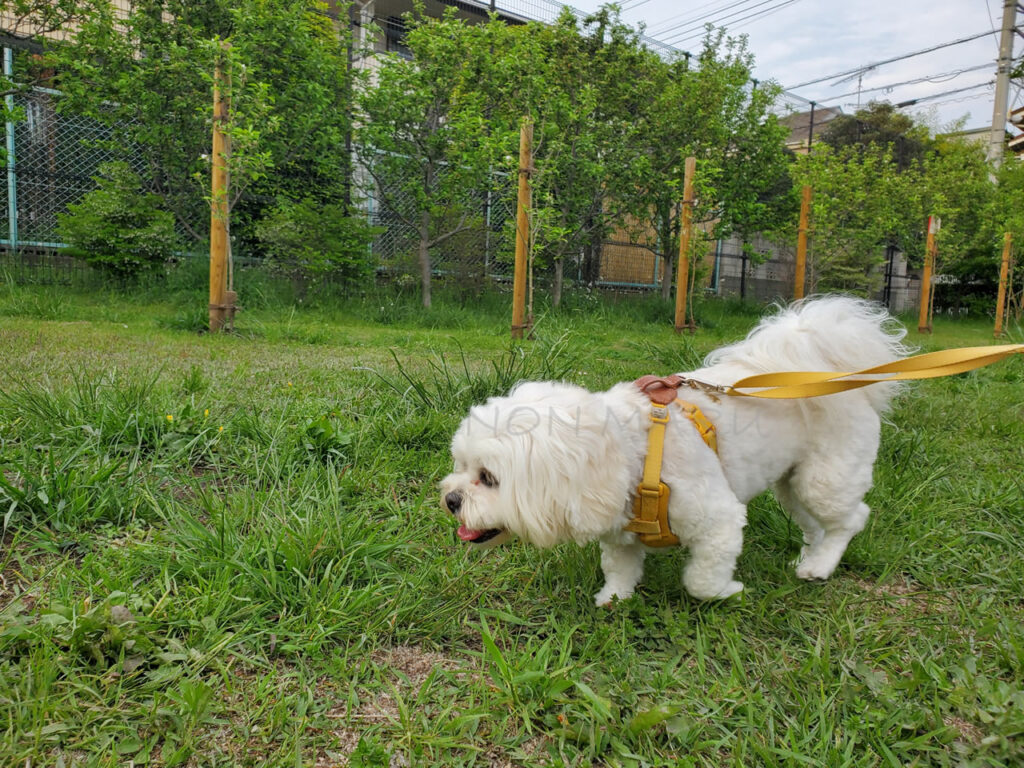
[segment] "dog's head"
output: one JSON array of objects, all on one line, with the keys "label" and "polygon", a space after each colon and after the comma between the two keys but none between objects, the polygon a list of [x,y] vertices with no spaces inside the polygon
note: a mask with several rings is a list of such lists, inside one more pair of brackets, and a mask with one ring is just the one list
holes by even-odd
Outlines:
[{"label": "dog's head", "polygon": [[514,534],[539,547],[549,547],[565,540],[587,541],[608,530],[623,511],[629,495],[629,469],[625,466],[620,443],[623,427],[604,394],[594,394],[575,386],[561,383],[543,382],[519,385],[508,397],[493,398],[471,410],[452,440],[453,471],[441,483],[441,505],[459,520],[458,537],[477,546],[494,546]]}]

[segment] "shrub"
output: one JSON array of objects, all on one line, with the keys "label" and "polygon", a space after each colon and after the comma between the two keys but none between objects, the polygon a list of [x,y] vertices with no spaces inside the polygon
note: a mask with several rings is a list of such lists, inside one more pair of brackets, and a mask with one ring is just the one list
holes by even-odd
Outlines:
[{"label": "shrub", "polygon": [[139,177],[125,162],[111,162],[100,166],[100,175],[94,178],[98,188],[86,194],[79,203],[68,205],[68,213],[59,215],[59,229],[72,254],[107,272],[122,278],[130,278],[163,265],[171,257],[178,246],[173,214],[163,209],[160,197],[144,191]]},{"label": "shrub", "polygon": [[370,226],[362,217],[348,215],[344,207],[307,198],[297,202],[280,197],[276,204],[256,226],[256,232],[275,268],[292,276],[312,277],[329,275],[342,283],[357,282],[372,273],[373,263],[370,247],[372,239],[381,229]]}]

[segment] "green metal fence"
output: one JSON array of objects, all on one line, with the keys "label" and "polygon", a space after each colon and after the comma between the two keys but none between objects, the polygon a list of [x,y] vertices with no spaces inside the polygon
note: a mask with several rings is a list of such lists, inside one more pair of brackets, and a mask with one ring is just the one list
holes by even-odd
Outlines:
[{"label": "green metal fence", "polygon": [[38,88],[29,92],[8,97],[9,103],[23,112],[24,119],[5,124],[7,184],[0,187],[0,246],[9,251],[28,249],[60,249],[65,247],[58,232],[57,216],[95,187],[93,179],[102,163],[115,158],[109,147],[110,129],[92,119],[57,112],[58,91]]}]

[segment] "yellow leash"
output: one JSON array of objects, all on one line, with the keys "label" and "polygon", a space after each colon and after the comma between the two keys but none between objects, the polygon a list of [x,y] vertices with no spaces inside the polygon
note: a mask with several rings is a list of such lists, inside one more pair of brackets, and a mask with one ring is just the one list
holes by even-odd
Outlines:
[{"label": "yellow leash", "polygon": [[877,383],[927,379],[953,375],[986,366],[1016,354],[1024,354],[1024,344],[1013,344],[962,348],[926,353],[855,372],[783,372],[762,374],[746,377],[718,391],[724,395],[776,399],[807,398],[843,392]]},{"label": "yellow leash", "polygon": [[1024,344],[993,346],[969,347],[921,354],[856,372],[784,372],[761,374],[743,378],[730,386],[717,386],[675,375],[663,378],[647,376],[633,382],[652,400],[651,423],[642,479],[633,502],[633,518],[624,529],[637,534],[643,543],[652,547],[671,546],[680,543],[668,525],[668,504],[670,489],[660,480],[666,427],[669,421],[670,403],[674,401],[698,431],[705,443],[717,454],[717,440],[713,423],[695,405],[674,397],[681,385],[704,391],[708,394],[776,399],[807,398],[839,393],[878,383],[936,378],[970,371],[1024,352]]}]

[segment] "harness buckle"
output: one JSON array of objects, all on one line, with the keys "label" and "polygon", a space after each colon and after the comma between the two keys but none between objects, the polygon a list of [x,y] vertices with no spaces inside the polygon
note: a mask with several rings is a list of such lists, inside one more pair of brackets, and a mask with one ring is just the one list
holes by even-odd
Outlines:
[{"label": "harness buckle", "polygon": [[717,453],[714,425],[707,419],[696,405],[677,399],[678,389],[681,384],[694,384],[678,375],[662,378],[645,376],[633,383],[651,400],[648,450],[645,459],[643,478],[637,489],[633,502],[633,517],[624,529],[636,533],[643,544],[653,547],[673,546],[679,543],[679,539],[671,531],[668,519],[669,486],[660,481],[660,475],[666,426],[670,420],[670,407],[674,401],[680,408],[683,414],[697,429],[705,443]]}]

